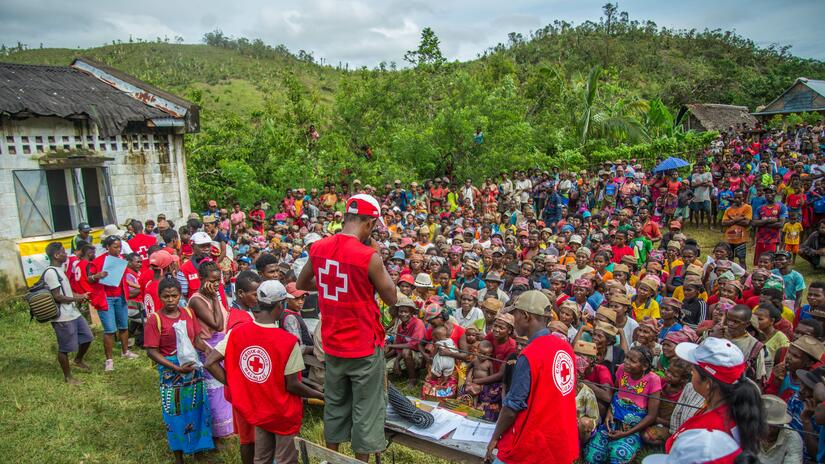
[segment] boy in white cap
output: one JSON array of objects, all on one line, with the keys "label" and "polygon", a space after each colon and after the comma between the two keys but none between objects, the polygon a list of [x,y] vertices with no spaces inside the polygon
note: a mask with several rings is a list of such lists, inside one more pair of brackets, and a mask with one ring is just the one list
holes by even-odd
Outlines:
[{"label": "boy in white cap", "polygon": [[290,464],[298,462],[298,455],[292,439],[300,432],[303,414],[301,397],[322,399],[323,394],[303,384],[299,378],[304,365],[298,340],[295,336],[278,327],[278,320],[285,307],[285,300],[292,297],[278,280],[268,280],[260,284],[257,290],[258,305],[251,310],[257,314],[254,322],[237,325],[212,351],[207,358],[205,366],[216,379],[229,386],[233,405],[246,421],[255,426],[255,463],[271,463],[275,458],[278,463]]}]

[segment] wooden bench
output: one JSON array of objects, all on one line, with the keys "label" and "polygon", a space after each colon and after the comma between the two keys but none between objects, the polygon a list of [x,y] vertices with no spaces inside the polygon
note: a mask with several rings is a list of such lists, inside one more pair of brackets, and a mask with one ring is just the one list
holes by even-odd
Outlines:
[{"label": "wooden bench", "polygon": [[299,454],[299,459],[302,464],[310,464],[312,459],[318,462],[325,461],[329,464],[364,464],[360,461],[319,445],[300,437],[295,437],[294,442]]}]

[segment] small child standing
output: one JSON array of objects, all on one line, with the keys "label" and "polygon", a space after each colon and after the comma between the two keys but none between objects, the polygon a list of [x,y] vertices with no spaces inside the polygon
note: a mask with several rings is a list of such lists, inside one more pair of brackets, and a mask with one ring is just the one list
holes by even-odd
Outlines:
[{"label": "small child standing", "polygon": [[493,363],[490,358],[493,354],[493,347],[492,343],[483,339],[480,343],[478,352],[480,356],[475,358],[467,374],[464,390],[464,393],[470,395],[473,399],[473,404],[478,405],[478,397],[487,385],[474,384],[473,380],[490,376],[493,372]]},{"label": "small child standing", "polygon": [[799,219],[799,213],[795,211],[791,211],[789,214],[789,221],[785,223],[782,229],[783,246],[784,250],[790,253],[792,257],[792,264],[795,264],[800,245],[801,235],[803,227]]}]

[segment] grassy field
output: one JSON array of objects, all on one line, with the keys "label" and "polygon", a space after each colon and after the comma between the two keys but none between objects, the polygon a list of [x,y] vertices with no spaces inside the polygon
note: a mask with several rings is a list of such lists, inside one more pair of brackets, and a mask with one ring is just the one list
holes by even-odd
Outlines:
[{"label": "grassy field", "polygon": [[[68,386],[62,380],[55,358],[57,346],[50,325],[31,323],[22,304],[7,301],[0,310],[0,332],[4,335],[0,347],[0,405],[0,462],[21,463],[149,463],[170,461],[171,457],[167,450],[162,424],[157,387],[157,373],[147,357],[129,361],[116,360],[116,372],[104,375],[101,333],[98,329],[87,359],[94,370],[89,374],[78,373],[77,377],[84,383],[79,386]],[[307,406],[302,435],[315,442],[322,442],[321,409]],[[391,445],[390,450],[397,463],[434,463],[442,462],[428,455],[397,445]],[[229,439],[224,449],[207,455],[205,462],[240,463],[236,438]],[[686,233],[699,239],[705,256],[719,237],[719,232],[690,230]],[[801,259],[797,268],[810,281],[814,276],[808,263]],[[393,457],[389,454],[387,462],[392,462]]]},{"label": "grassy field", "polygon": [[[147,356],[131,361],[116,359],[116,370],[108,375],[103,372],[102,332],[96,327],[94,341],[87,356],[87,363],[93,368],[91,373],[75,372],[76,377],[84,383],[72,387],[64,383],[56,362],[57,345],[50,325],[30,322],[24,306],[13,302],[0,309],[0,333],[4,334],[0,349],[0,433],[0,463],[151,463],[172,461],[167,449],[159,402],[156,370]],[[322,444],[322,411],[319,407],[306,406],[302,436]],[[445,462],[398,445],[392,445],[387,458],[398,463]],[[223,450],[207,454],[200,462],[240,463],[237,438],[230,438]],[[344,452],[351,453],[345,446]]]}]

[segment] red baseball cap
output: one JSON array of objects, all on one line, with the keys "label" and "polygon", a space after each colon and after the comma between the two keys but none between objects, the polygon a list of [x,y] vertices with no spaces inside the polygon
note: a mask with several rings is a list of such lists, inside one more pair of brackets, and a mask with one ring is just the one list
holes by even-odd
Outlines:
[{"label": "red baseball cap", "polygon": [[355,214],[363,216],[374,217],[385,227],[385,224],[381,215],[381,208],[379,203],[372,195],[364,194],[357,194],[352,196],[347,200],[346,207],[346,212],[350,214]]},{"label": "red baseball cap", "polygon": [[398,281],[399,284],[403,282],[410,284],[412,286],[414,286],[414,279],[412,275],[410,274],[405,274],[401,276],[400,277]]},{"label": "red baseball cap", "polygon": [[158,268],[163,269],[167,268],[174,261],[173,256],[168,251],[160,250],[153,253],[149,258],[149,264]]},{"label": "red baseball cap", "polygon": [[675,351],[678,356],[692,364],[697,365],[718,381],[728,384],[734,384],[740,380],[746,368],[744,357],[741,350],[728,340],[713,337],[709,337],[700,344],[684,342],[677,345]]},{"label": "red baseball cap", "polygon": [[297,289],[296,283],[292,282],[291,282],[286,285],[286,290],[291,296],[295,298],[299,298],[303,296],[308,292],[301,290]]},{"label": "red baseball cap", "polygon": [[669,227],[673,229],[680,229],[681,231],[682,226],[680,222],[676,220],[674,220],[669,223]]}]

